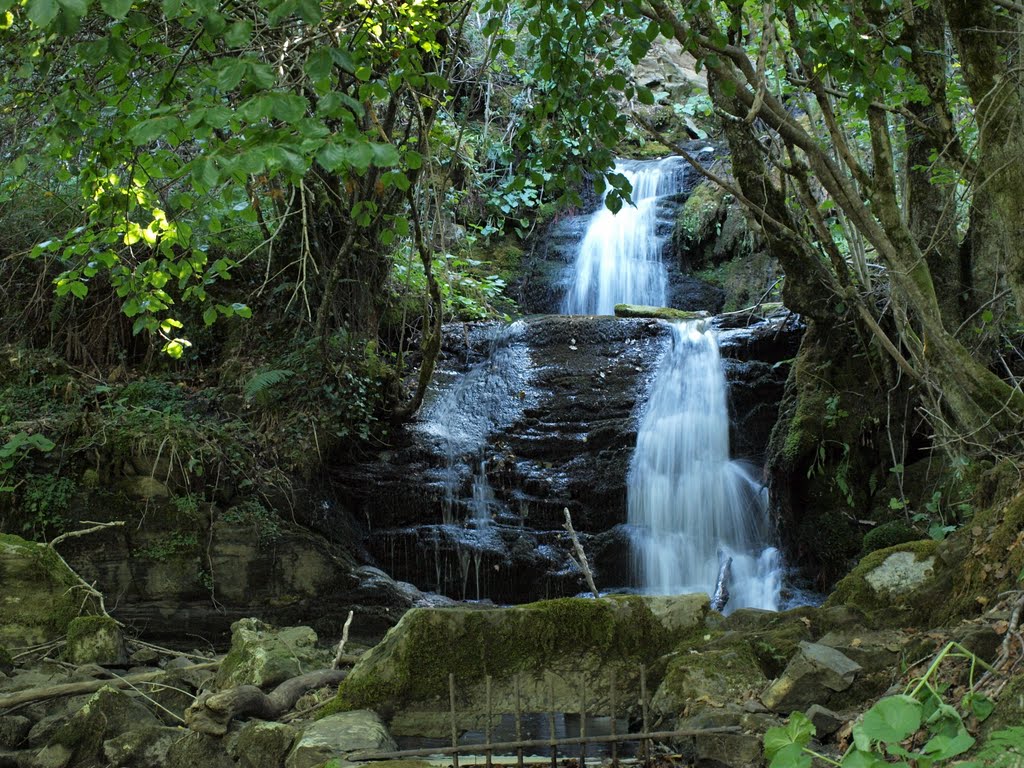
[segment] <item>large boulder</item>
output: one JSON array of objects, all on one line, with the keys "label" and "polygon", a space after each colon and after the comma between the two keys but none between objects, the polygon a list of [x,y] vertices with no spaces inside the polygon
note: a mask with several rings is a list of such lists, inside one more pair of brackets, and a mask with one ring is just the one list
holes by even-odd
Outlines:
[{"label": "large boulder", "polygon": [[586,690],[589,712],[608,711],[611,672],[615,671],[618,704],[639,699],[641,666],[648,666],[670,650],[679,637],[702,626],[709,599],[704,595],[686,595],[673,598],[616,597],[599,599],[566,598],[501,609],[453,608],[411,610],[380,644],[363,656],[340,686],[334,709],[372,709],[386,715],[395,735],[441,736],[450,733],[449,675],[453,675],[459,727],[479,727],[485,720],[487,679],[491,681],[492,712],[515,712],[516,692],[523,712],[579,711],[581,691]]},{"label": "large boulder", "polygon": [[79,581],[50,547],[7,534],[0,534],[0,581],[3,585],[0,595],[0,647],[22,647],[51,641],[66,634],[69,622],[79,613],[81,598],[69,590]]}]

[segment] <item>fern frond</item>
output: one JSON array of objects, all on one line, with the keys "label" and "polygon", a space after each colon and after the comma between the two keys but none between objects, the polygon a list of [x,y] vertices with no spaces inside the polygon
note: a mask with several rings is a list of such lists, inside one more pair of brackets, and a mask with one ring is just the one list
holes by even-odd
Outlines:
[{"label": "fern frond", "polygon": [[293,371],[284,369],[272,369],[255,374],[246,384],[244,388],[244,397],[246,401],[251,401],[274,386],[290,378],[294,373]]}]

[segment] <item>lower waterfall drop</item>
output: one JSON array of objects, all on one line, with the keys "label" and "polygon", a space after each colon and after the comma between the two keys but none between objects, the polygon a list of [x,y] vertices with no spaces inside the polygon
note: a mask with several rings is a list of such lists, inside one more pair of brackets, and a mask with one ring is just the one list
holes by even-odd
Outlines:
[{"label": "lower waterfall drop", "polygon": [[635,564],[642,590],[651,594],[714,593],[724,561],[731,557],[731,577],[728,582],[729,597],[725,611],[746,607],[778,610],[781,581],[781,556],[771,544],[766,492],[741,463],[730,459],[727,389],[715,335],[701,320],[674,325],[671,346],[660,363],[640,426],[628,481],[628,518],[632,530]]}]

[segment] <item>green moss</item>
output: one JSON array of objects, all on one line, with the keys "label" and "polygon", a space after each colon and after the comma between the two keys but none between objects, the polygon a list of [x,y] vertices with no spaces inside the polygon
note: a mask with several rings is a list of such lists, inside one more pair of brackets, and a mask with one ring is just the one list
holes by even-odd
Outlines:
[{"label": "green moss", "polygon": [[866,555],[877,550],[920,539],[921,533],[902,520],[893,520],[876,527],[863,536],[862,547],[862,554]]},{"label": "green moss", "polygon": [[708,318],[707,312],[697,311],[687,311],[673,308],[625,304],[616,304],[613,311],[617,317],[632,318],[651,318],[669,321],[678,321]]},{"label": "green moss", "polygon": [[716,235],[723,217],[726,194],[724,189],[712,183],[705,181],[695,187],[681,208],[677,220],[676,239],[689,244],[699,243]]},{"label": "green moss", "polygon": [[106,616],[84,616],[76,618],[69,623],[67,634],[67,640],[69,644],[80,641],[106,629],[112,628],[116,630],[118,626],[115,620]]},{"label": "green moss", "polygon": [[0,597],[0,637],[7,637],[17,644],[21,641],[38,642],[40,638],[51,639],[64,635],[69,624],[79,613],[81,601],[69,588],[78,583],[75,577],[60,560],[56,553],[48,547],[8,534],[0,534],[0,576],[4,578],[5,595]]}]

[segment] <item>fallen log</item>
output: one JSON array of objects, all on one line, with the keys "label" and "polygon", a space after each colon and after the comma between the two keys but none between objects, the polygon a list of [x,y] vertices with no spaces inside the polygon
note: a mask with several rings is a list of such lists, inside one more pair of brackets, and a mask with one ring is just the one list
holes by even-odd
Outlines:
[{"label": "fallen log", "polygon": [[[152,682],[167,673],[161,670],[138,674],[56,685],[24,690],[0,696],[0,711],[27,703],[94,692],[106,686],[116,688],[131,687],[139,683]],[[184,667],[179,671],[213,669],[219,666],[219,662],[211,662]]]},{"label": "fallen log", "polygon": [[243,685],[220,692],[202,694],[185,712],[185,722],[190,729],[202,733],[219,736],[226,734],[231,721],[238,716],[245,715],[271,721],[276,720],[289,711],[303,694],[316,688],[341,682],[347,676],[347,670],[325,669],[304,674],[283,682],[268,694],[253,685]]}]

